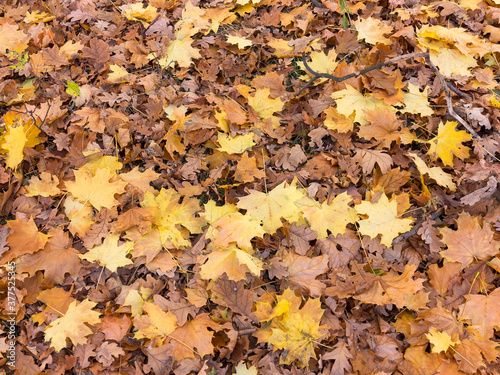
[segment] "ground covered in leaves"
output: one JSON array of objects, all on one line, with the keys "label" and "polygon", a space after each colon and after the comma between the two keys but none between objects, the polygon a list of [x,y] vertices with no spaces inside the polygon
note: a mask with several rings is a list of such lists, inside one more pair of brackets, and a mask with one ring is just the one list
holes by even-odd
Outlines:
[{"label": "ground covered in leaves", "polygon": [[[499,90],[500,5],[498,0],[423,1],[413,0],[366,1],[226,0],[202,1],[50,0],[39,1],[4,1],[0,8],[0,119],[1,305],[0,364],[4,372],[20,374],[352,374],[499,374],[500,332]],[[405,54],[428,51],[432,64],[421,58],[404,59],[342,82],[321,78],[301,90],[315,72],[344,76]],[[446,94],[464,123],[449,115]]]}]

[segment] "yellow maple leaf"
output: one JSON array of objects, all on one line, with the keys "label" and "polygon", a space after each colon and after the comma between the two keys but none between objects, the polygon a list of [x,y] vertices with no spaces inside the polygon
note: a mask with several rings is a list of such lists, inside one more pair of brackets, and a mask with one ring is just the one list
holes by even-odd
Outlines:
[{"label": "yellow maple leaf", "polygon": [[366,118],[365,111],[380,108],[387,106],[383,101],[383,100],[364,95],[350,85],[346,84],[346,89],[337,91],[332,94],[330,98],[334,99],[337,105],[337,112],[348,118],[353,114],[355,114],[354,121],[357,122],[361,125],[365,125],[369,124]]},{"label": "yellow maple leaf", "polygon": [[393,198],[390,202],[384,192],[377,203],[363,201],[355,206],[357,213],[361,215],[368,215],[367,219],[358,220],[359,230],[361,234],[376,238],[378,234],[381,234],[381,243],[387,246],[391,246],[392,240],[402,233],[409,231],[412,228],[413,218],[407,218],[401,219],[398,214],[398,206],[397,199]]},{"label": "yellow maple leaf", "polygon": [[77,234],[81,237],[84,237],[85,233],[89,230],[92,224],[94,223],[93,218],[93,210],[90,204],[80,202],[70,195],[65,198],[64,204],[64,208],[66,216],[70,219],[70,223],[67,229],[73,234]]},{"label": "yellow maple leaf", "polygon": [[249,195],[239,198],[237,205],[238,208],[247,210],[247,214],[253,219],[262,221],[264,230],[272,235],[276,230],[282,226],[281,218],[286,219],[291,223],[299,221],[301,210],[293,203],[305,197],[305,193],[302,189],[297,189],[297,181],[295,178],[291,185],[287,185],[285,181],[272,190],[266,193],[255,190],[251,190]]},{"label": "yellow maple leaf", "polygon": [[116,175],[112,174],[108,168],[97,168],[94,176],[85,166],[74,171],[75,177],[75,181],[66,181],[65,184],[68,191],[77,199],[83,203],[88,202],[99,211],[102,207],[110,209],[120,203],[114,198],[115,194],[121,194],[125,192],[125,187],[127,183],[119,179],[115,181]]},{"label": "yellow maple leaf", "polygon": [[87,260],[90,262],[96,262],[100,265],[107,268],[112,272],[116,272],[117,268],[125,266],[134,263],[126,257],[133,246],[133,243],[128,241],[118,246],[119,234],[108,234],[106,237],[102,245],[95,246],[85,254],[80,255],[80,258]]},{"label": "yellow maple leaf", "polygon": [[203,262],[206,257],[208,261],[200,266],[200,275],[202,279],[219,279],[225,272],[230,280],[238,281],[239,280],[246,280],[246,272],[250,273],[258,277],[263,269],[262,261],[254,257],[247,252],[234,245],[231,245],[226,248],[217,248],[207,256],[203,256],[199,258],[200,262]]},{"label": "yellow maple leaf", "polygon": [[29,185],[25,186],[27,192],[26,196],[40,196],[45,197],[56,196],[61,194],[61,190],[56,186],[60,183],[58,177],[47,172],[41,172],[40,177],[36,176],[32,177],[29,181]]},{"label": "yellow maple leaf", "polygon": [[239,212],[235,212],[226,215],[222,217],[213,224],[216,230],[212,242],[216,245],[228,247],[230,243],[236,243],[241,248],[247,250],[252,249],[251,239],[255,237],[259,237],[263,236],[265,232],[259,221],[261,220],[254,220],[248,215],[243,215]]},{"label": "yellow maple leaf", "polygon": [[40,130],[34,125],[33,120],[23,121],[22,114],[10,111],[3,115],[3,118],[5,122],[6,130],[4,137],[0,142],[0,153],[7,153],[6,164],[10,169],[15,169],[23,159],[23,151],[25,147],[33,147],[41,143],[43,141],[37,136],[40,134]]},{"label": "yellow maple leaf", "polygon": [[1,144],[2,149],[7,150],[6,166],[11,169],[15,169],[23,160],[23,150],[26,144],[27,140],[24,130],[22,126],[18,126],[9,128]]},{"label": "yellow maple leaf", "polygon": [[446,352],[450,346],[454,346],[460,342],[460,340],[452,340],[451,336],[446,332],[441,332],[433,327],[431,327],[428,333],[425,334],[430,343],[434,345],[431,349],[432,353],[439,353],[443,351]]},{"label": "yellow maple leaf", "polygon": [[370,17],[365,19],[359,19],[352,22],[352,23],[358,32],[358,40],[362,40],[364,39],[366,43],[373,44],[381,43],[382,44],[390,45],[391,43],[390,39],[384,37],[384,34],[391,34],[394,29],[386,24],[380,20],[375,18]]},{"label": "yellow maple leaf", "polygon": [[165,56],[157,60],[162,68],[166,68],[176,61],[180,68],[188,68],[193,63],[193,59],[201,58],[199,50],[192,47],[193,40],[191,36],[195,30],[189,28],[189,24],[186,24],[186,26],[179,29],[175,35],[176,39],[171,41],[170,42],[165,52]]},{"label": "yellow maple leaf", "polygon": [[242,37],[235,36],[229,35],[227,38],[227,43],[232,44],[234,44],[238,46],[238,49],[244,49],[252,45],[252,41]]},{"label": "yellow maple leaf", "polygon": [[256,367],[252,365],[251,364],[248,368],[244,361],[241,361],[235,368],[235,375],[258,375],[258,371]]},{"label": "yellow maple leaf", "polygon": [[244,135],[236,135],[235,137],[231,137],[223,133],[219,133],[217,141],[221,146],[217,150],[231,154],[242,154],[246,150],[254,146],[255,142],[253,141],[254,133],[248,133]]},{"label": "yellow maple leaf", "polygon": [[56,17],[45,12],[41,12],[37,10],[36,11],[30,12],[28,11],[24,20],[25,23],[37,24],[41,22],[48,22],[54,19]]},{"label": "yellow maple leaf", "polygon": [[312,230],[315,230],[318,234],[318,239],[324,238],[328,237],[328,229],[334,237],[339,234],[344,234],[346,230],[346,225],[350,223],[355,223],[357,220],[356,210],[348,206],[352,200],[351,196],[344,192],[334,198],[330,205],[326,200],[321,204],[314,200],[306,197],[296,202],[300,209],[304,214],[304,216],[308,221]]},{"label": "yellow maple leaf", "polygon": [[421,116],[431,116],[434,112],[429,105],[428,100],[428,87],[425,87],[424,91],[420,93],[419,87],[410,83],[408,85],[408,93],[404,93],[403,96],[405,108],[400,111],[403,113],[409,113],[418,114]]},{"label": "yellow maple leaf", "polygon": [[85,345],[86,341],[85,337],[93,333],[91,329],[85,324],[95,324],[100,323],[100,312],[94,311],[92,310],[97,304],[86,299],[79,304],[77,301],[73,301],[69,306],[65,314],[61,317],[51,322],[45,330],[45,341],[51,341],[51,345],[57,352],[66,347],[66,339],[69,338],[75,347],[78,344]]},{"label": "yellow maple leaf", "polygon": [[127,4],[119,7],[122,12],[123,16],[125,16],[128,20],[135,21],[140,21],[145,28],[149,27],[150,23],[156,18],[157,14],[157,9],[149,4],[146,8],[143,8],[142,2],[136,2],[138,3]]},{"label": "yellow maple leaf", "polygon": [[139,339],[141,338],[156,339],[158,346],[162,344],[177,327],[177,317],[170,311],[165,312],[157,305],[151,302],[144,302],[143,309],[147,314],[134,318],[134,325],[137,330],[134,337]]},{"label": "yellow maple leaf", "polygon": [[270,94],[270,88],[266,88],[262,89],[256,89],[254,96],[248,96],[248,103],[259,116],[260,118],[265,119],[272,116],[276,112],[280,112],[283,108],[284,104],[279,97],[275,99],[269,98]]},{"label": "yellow maple leaf", "polygon": [[449,78],[453,75],[468,76],[472,75],[471,71],[468,70],[477,66],[477,61],[474,57],[474,55],[465,55],[453,48],[446,48],[444,47],[439,49],[440,52],[430,51],[430,60],[437,66],[444,77]]},{"label": "yellow maple leaf", "polygon": [[418,169],[421,174],[428,174],[429,177],[438,183],[438,184],[447,188],[451,191],[456,191],[456,186],[451,175],[445,172],[439,166],[433,167],[428,167],[424,161],[417,155],[413,153],[407,153],[414,161]]},{"label": "yellow maple leaf", "polygon": [[262,331],[262,335],[257,334],[260,342],[266,336],[268,343],[273,345],[275,350],[280,349],[284,350],[283,354],[280,358],[280,364],[290,364],[296,360],[301,367],[307,366],[310,359],[316,357],[314,350],[324,335],[323,329],[327,326],[320,326],[320,322],[324,311],[321,307],[321,303],[319,299],[310,299],[300,308],[302,303],[301,298],[295,296],[292,290],[286,289],[282,296],[277,297],[278,303],[286,298],[292,307],[286,312],[278,316],[274,317],[270,326]]},{"label": "yellow maple leaf", "polygon": [[182,203],[178,203],[182,198],[180,194],[173,189],[166,189],[162,188],[156,197],[152,192],[147,191],[141,204],[144,207],[155,207],[154,216],[155,214],[154,222],[160,233],[161,242],[165,245],[170,243],[177,248],[185,247],[190,245],[189,239],[189,233],[201,233],[206,221],[202,218],[194,216],[200,209],[198,200],[191,198],[183,198]]},{"label": "yellow maple leaf", "polygon": [[[322,51],[315,51],[311,52],[309,56],[311,60],[308,65],[313,71],[331,74],[334,74],[336,67],[337,69],[338,64],[336,61],[337,57],[337,53],[333,48],[326,54]],[[301,67],[302,70],[306,71],[308,75],[304,75],[299,78],[308,81],[312,77],[312,73],[306,70],[303,62],[298,62],[297,65]],[[328,79],[324,78],[316,81],[318,84],[327,80]]]},{"label": "yellow maple leaf", "polygon": [[438,128],[438,135],[430,140],[429,141],[430,146],[427,154],[436,161],[439,156],[444,165],[453,167],[453,155],[454,155],[461,159],[466,159],[469,155],[469,148],[461,143],[471,140],[473,137],[464,130],[456,131],[457,123],[448,121],[444,126],[441,122]]},{"label": "yellow maple leaf", "polygon": [[116,64],[112,64],[109,68],[111,72],[106,79],[106,82],[113,84],[119,83],[126,82],[129,75],[129,74],[126,69]]}]

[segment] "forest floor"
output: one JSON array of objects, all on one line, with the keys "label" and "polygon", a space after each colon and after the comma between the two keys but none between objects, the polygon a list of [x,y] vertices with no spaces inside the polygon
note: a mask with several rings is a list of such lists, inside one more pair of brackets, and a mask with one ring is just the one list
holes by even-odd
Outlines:
[{"label": "forest floor", "polygon": [[22,375],[105,374],[269,374],[378,375],[500,374],[500,317],[500,91],[499,82],[500,0],[425,1],[411,0],[366,1],[292,0],[155,0],[136,2],[126,0],[2,1],[0,23],[0,210],[1,300],[0,371]]}]

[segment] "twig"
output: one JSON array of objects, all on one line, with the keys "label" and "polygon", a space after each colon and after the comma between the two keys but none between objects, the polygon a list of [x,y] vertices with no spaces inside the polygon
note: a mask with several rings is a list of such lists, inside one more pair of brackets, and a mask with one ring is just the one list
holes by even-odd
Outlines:
[{"label": "twig", "polygon": [[442,84],[447,104],[449,114],[467,129],[476,139],[480,139],[480,136],[472,129],[470,125],[457,114],[454,109],[451,98],[450,90],[461,96],[466,97],[467,96],[447,82],[438,69],[431,61],[429,51],[421,53],[413,53],[402,55],[392,59],[382,62],[376,64],[363,70],[340,77],[335,76],[327,73],[320,73],[313,70],[306,61],[305,52],[302,53],[302,58],[304,66],[309,73],[313,74],[313,76],[305,85],[304,84],[296,95],[297,97],[308,87],[315,81],[320,78],[325,78],[330,79],[336,82],[342,82],[348,79],[358,77],[369,72],[383,67],[401,60],[413,58],[423,57],[432,70],[436,75]]},{"label": "twig", "polygon": [[325,78],[330,79],[336,82],[342,82],[346,80],[351,78],[355,78],[367,73],[373,70],[379,69],[385,66],[396,62],[402,60],[412,58],[424,57],[428,56],[428,53],[413,53],[404,55],[382,62],[376,64],[372,66],[362,70],[358,72],[352,73],[345,76],[339,77],[326,73],[320,73],[313,71],[308,64],[305,57],[305,52],[302,53],[302,59],[305,67],[307,71],[314,75],[306,84],[302,86],[300,90],[296,95],[296,97],[300,95],[303,91],[315,81],[321,78]]},{"label": "twig", "polygon": [[436,75],[440,81],[444,91],[448,110],[449,114],[467,129],[475,138],[480,139],[479,135],[471,128],[469,124],[458,115],[455,111],[452,104],[450,91],[447,82],[439,71],[437,67],[431,61],[428,51],[425,59],[427,63],[431,68],[431,69]]},{"label": "twig", "polygon": [[423,224],[427,219],[434,220],[438,218],[443,212],[443,208],[441,207],[434,212],[430,215],[425,217],[420,221],[409,231],[402,234],[394,239],[392,243],[393,247],[396,244],[404,241],[410,237],[417,233],[417,232]]}]

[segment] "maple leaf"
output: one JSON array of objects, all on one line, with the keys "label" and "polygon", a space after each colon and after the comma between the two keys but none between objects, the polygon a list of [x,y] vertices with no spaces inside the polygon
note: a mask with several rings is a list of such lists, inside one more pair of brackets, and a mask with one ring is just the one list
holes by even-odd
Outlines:
[{"label": "maple leaf", "polygon": [[253,108],[256,113],[263,119],[267,118],[272,117],[273,113],[280,112],[283,108],[284,104],[279,97],[275,99],[270,99],[270,88],[266,88],[262,89],[257,89],[254,95],[247,97],[249,105]]},{"label": "maple leaf", "polygon": [[193,216],[200,210],[199,202],[196,199],[186,198],[182,200],[182,203],[178,203],[181,198],[180,194],[173,189],[166,189],[162,188],[157,196],[148,191],[144,194],[144,198],[141,204],[144,207],[155,207],[154,215],[155,213],[154,223],[157,227],[160,233],[160,237],[163,244],[170,242],[177,248],[189,246],[190,242],[187,240],[188,234],[185,230],[181,230],[181,226],[191,233],[201,233],[205,220],[202,218]]},{"label": "maple leaf", "polygon": [[85,254],[79,256],[82,258],[90,262],[96,262],[100,265],[107,268],[112,272],[116,272],[118,267],[122,267],[134,263],[130,260],[126,256],[134,245],[130,242],[126,242],[118,246],[118,242],[120,235],[115,233],[106,236],[103,245],[95,246]]},{"label": "maple leaf", "polygon": [[52,314],[56,314],[61,317],[68,309],[70,305],[75,299],[71,297],[72,292],[72,288],[68,291],[66,291],[62,288],[53,288],[51,289],[47,289],[40,292],[37,297],[37,300],[45,304],[46,305],[45,309],[41,312],[37,314],[33,315],[33,322],[34,322],[40,325],[46,321],[48,317]]},{"label": "maple leaf", "polygon": [[354,114],[354,122],[357,122],[361,125],[367,125],[368,123],[365,112],[368,110],[374,110],[378,108],[382,108],[386,106],[384,102],[380,99],[364,95],[350,85],[346,83],[346,89],[337,91],[331,94],[331,98],[334,99],[337,105],[337,112],[346,117],[347,118]]},{"label": "maple leaf", "polygon": [[324,125],[327,129],[339,131],[337,132],[342,133],[346,133],[353,130],[356,112],[352,112],[348,118],[344,115],[339,113],[336,108],[332,107],[328,107],[324,112],[326,116],[324,123]]},{"label": "maple leaf", "polygon": [[409,231],[411,228],[413,220],[412,218],[407,218],[401,219],[398,213],[398,204],[396,199],[388,200],[387,196],[383,193],[377,203],[375,203],[364,201],[354,207],[359,215],[368,215],[369,219],[363,219],[358,221],[359,229],[359,233],[375,238],[381,233],[381,243],[387,246],[391,246],[392,240],[402,233]]},{"label": "maple leaf", "polygon": [[[308,65],[313,71],[322,72],[329,74],[334,74],[336,67],[337,69],[338,63],[336,62],[337,56],[337,52],[336,54],[335,49],[331,49],[326,55],[323,51],[315,51],[311,52],[309,56],[311,60]],[[307,71],[308,75],[301,76],[301,79],[308,81],[312,74],[308,71],[306,69],[302,61],[297,63],[301,68],[302,70]],[[322,79],[318,80],[316,84],[326,81],[326,79]]]},{"label": "maple leaf", "polygon": [[247,250],[252,250],[251,238],[263,236],[265,232],[259,221],[261,220],[254,220],[248,215],[243,215],[238,212],[230,213],[222,217],[212,224],[215,229],[214,235],[212,240],[213,244],[224,247],[228,247],[231,243],[235,243],[241,248]]},{"label": "maple leaf", "polygon": [[405,108],[400,111],[403,113],[411,113],[418,114],[424,117],[433,115],[434,113],[428,102],[428,87],[425,87],[424,91],[420,93],[418,86],[414,85],[410,83],[408,86],[408,93],[404,93],[403,97],[405,105]]},{"label": "maple leaf", "polygon": [[457,220],[457,231],[447,228],[440,229],[440,232],[443,236],[442,242],[447,245],[448,249],[439,253],[449,261],[453,261],[460,262],[464,268],[476,260],[484,260],[494,256],[500,252],[500,242],[493,240],[493,231],[490,229],[489,224],[485,224],[483,228],[479,225],[477,218],[471,216],[467,213],[462,213]]},{"label": "maple leaf", "polygon": [[296,359],[301,367],[307,366],[310,358],[316,358],[314,348],[324,335],[322,331],[326,326],[320,326],[320,321],[324,311],[321,307],[320,300],[311,298],[299,310],[300,302],[293,311],[289,311],[283,314],[279,318],[279,324],[272,328],[272,333],[267,341],[274,346],[274,350],[279,349],[285,350],[286,355],[280,356],[280,363],[285,364],[292,364]]},{"label": "maple leaf", "polygon": [[85,337],[92,334],[92,330],[85,324],[96,324],[101,322],[99,317],[102,313],[92,310],[97,304],[87,299],[78,304],[77,301],[73,301],[69,306],[65,314],[61,317],[51,322],[45,330],[45,341],[51,341],[51,345],[57,352],[66,347],[66,340],[68,337],[74,346],[80,344],[82,345],[86,343]]},{"label": "maple leaf", "polygon": [[463,130],[457,131],[456,130],[457,123],[448,121],[444,126],[442,123],[439,124],[438,135],[430,140],[429,141],[430,145],[428,153],[435,161],[439,157],[442,161],[444,165],[453,167],[453,155],[454,155],[461,159],[466,159],[469,155],[469,148],[462,145],[462,143],[471,140],[472,136]]},{"label": "maple leaf", "polygon": [[456,186],[451,175],[446,173],[439,167],[428,167],[424,161],[417,155],[413,153],[407,153],[414,161],[418,169],[421,174],[428,174],[428,176],[434,180],[440,185],[445,187],[452,191],[456,191]]},{"label": "maple leaf", "polygon": [[235,282],[235,281],[219,278],[210,287],[212,294],[211,300],[220,305],[223,305],[228,307],[235,312],[248,317],[255,321],[257,320],[256,315],[252,312],[253,302],[256,294],[252,291],[244,288],[244,281]]},{"label": "maple leaf", "polygon": [[175,34],[175,40],[171,40],[165,52],[165,56],[157,60],[162,68],[167,68],[172,63],[176,63],[182,68],[187,68],[194,62],[191,60],[201,58],[199,51],[191,46],[193,42],[191,35],[197,32],[197,29],[191,29],[187,23],[185,26],[180,28]]},{"label": "maple leaf", "polygon": [[387,275],[373,277],[373,282],[368,289],[354,296],[357,299],[365,303],[370,303],[379,305],[390,304],[394,304],[399,308],[410,305],[407,297],[412,295],[423,289],[423,283],[424,279],[413,279],[414,274],[417,267],[416,265],[406,265],[404,272],[400,275],[392,270]]},{"label": "maple leaf", "polygon": [[177,327],[177,317],[170,311],[165,312],[160,307],[153,303],[149,302],[145,302],[142,308],[148,315],[142,315],[134,318],[134,325],[137,330],[134,336],[137,338],[143,338],[156,339],[160,346]]},{"label": "maple leaf", "polygon": [[312,258],[304,256],[296,255],[292,253],[288,253],[283,260],[283,262],[286,267],[289,274],[287,278],[291,284],[309,292],[313,297],[320,297],[326,287],[324,283],[316,279],[317,276],[327,272],[328,268],[328,256],[324,255]]},{"label": "maple leaf", "polygon": [[47,172],[41,172],[40,177],[36,176],[32,177],[29,181],[29,185],[25,187],[27,191],[27,196],[38,196],[47,197],[60,195],[63,192],[56,186],[60,183],[58,177],[51,174]]},{"label": "maple leaf", "polygon": [[145,9],[141,1],[136,3],[126,4],[119,7],[122,12],[122,15],[126,17],[128,20],[137,21],[141,22],[145,28],[149,27],[150,23],[156,18],[157,14],[157,9],[149,4]]},{"label": "maple leaf", "polygon": [[222,133],[219,133],[217,141],[221,146],[217,150],[231,154],[241,154],[247,150],[255,145],[255,142],[253,141],[254,133],[250,133],[243,135],[236,135],[235,137],[231,137]]},{"label": "maple leaf", "polygon": [[83,203],[89,202],[94,207],[98,210],[102,208],[112,208],[120,203],[114,198],[115,194],[122,194],[125,190],[127,183],[116,178],[116,175],[112,174],[108,168],[98,168],[93,175],[89,169],[84,166],[78,170],[74,171],[75,177],[75,181],[65,181],[66,189],[77,199]]},{"label": "maple leaf", "polygon": [[393,28],[380,20],[375,18],[370,17],[365,19],[359,19],[352,22],[352,23],[358,32],[358,40],[364,40],[370,44],[375,44],[380,43],[389,45],[392,43],[388,38],[384,37],[384,34],[392,34]]},{"label": "maple leaf", "polygon": [[172,349],[171,355],[173,356],[175,360],[180,361],[186,358],[194,358],[196,353],[202,357],[208,354],[213,354],[213,347],[212,343],[213,331],[219,330],[219,324],[211,320],[207,314],[198,314],[193,320],[189,321],[181,327],[177,328],[170,336],[170,345]]},{"label": "maple leaf", "polygon": [[15,218],[17,219],[6,222],[11,230],[8,239],[10,250],[6,251],[2,256],[1,262],[4,264],[12,260],[25,254],[33,253],[43,248],[49,239],[49,236],[39,232],[35,222],[30,218],[27,222],[20,218]]},{"label": "maple leaf", "polygon": [[24,255],[21,262],[18,267],[19,272],[27,272],[33,276],[39,270],[44,270],[44,282],[47,284],[55,283],[62,284],[65,278],[65,274],[68,273],[74,278],[76,278],[81,267],[79,252],[71,246],[72,242],[67,234],[61,226],[49,231],[49,238],[45,247],[41,250],[33,254]]},{"label": "maple leaf", "polygon": [[320,204],[314,200],[306,197],[295,202],[302,212],[310,225],[310,228],[318,233],[318,239],[327,238],[329,230],[333,236],[345,233],[347,224],[356,222],[358,218],[354,209],[348,206],[352,201],[352,197],[345,192],[335,197],[329,205],[327,201]]},{"label": "maple leaf", "polygon": [[251,190],[249,195],[239,198],[237,205],[238,208],[245,209],[250,217],[255,220],[261,220],[263,224],[262,226],[265,231],[271,234],[275,233],[277,229],[282,226],[281,218],[293,222],[300,220],[300,209],[293,203],[305,197],[304,191],[297,188],[297,181],[295,178],[289,186],[285,181],[270,191],[266,193],[255,190]]},{"label": "maple leaf", "polygon": [[29,38],[22,30],[18,30],[19,27],[18,24],[12,24],[4,22],[0,27],[0,54],[5,55],[7,54],[7,51],[14,51],[20,54],[27,48],[28,44]]},{"label": "maple leaf", "polygon": [[[243,250],[234,245],[230,245],[226,248],[216,248],[208,257],[208,261],[200,266],[200,276],[204,279],[217,279],[225,273],[231,281],[246,280],[246,271],[258,277],[263,269],[262,261],[254,257],[246,251]],[[203,256],[199,258],[201,264],[207,256]]]},{"label": "maple leaf", "polygon": [[0,148],[1,153],[7,153],[6,164],[10,169],[15,169],[23,159],[24,155],[23,151],[25,147],[33,147],[43,142],[38,137],[40,130],[34,125],[33,120],[24,121],[21,114],[13,111],[8,111],[3,117],[5,122],[6,130],[2,140],[0,137]]},{"label": "maple leaf", "polygon": [[450,346],[454,346],[459,343],[459,340],[452,340],[451,336],[446,332],[440,332],[433,327],[432,326],[426,336],[429,341],[433,345],[432,350],[431,348],[432,353],[439,353],[443,351],[446,352]]},{"label": "maple leaf", "polygon": [[252,365],[251,364],[248,368],[244,361],[241,361],[235,368],[235,375],[258,375],[258,371],[256,367]]},{"label": "maple leaf", "polygon": [[475,326],[482,338],[489,339],[493,336],[495,327],[500,330],[500,288],[498,288],[487,295],[482,295],[474,294],[468,295],[466,303],[460,305],[460,320],[470,320],[471,324]]}]

